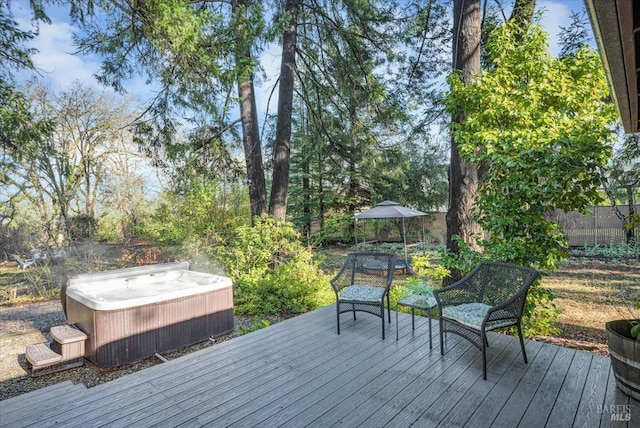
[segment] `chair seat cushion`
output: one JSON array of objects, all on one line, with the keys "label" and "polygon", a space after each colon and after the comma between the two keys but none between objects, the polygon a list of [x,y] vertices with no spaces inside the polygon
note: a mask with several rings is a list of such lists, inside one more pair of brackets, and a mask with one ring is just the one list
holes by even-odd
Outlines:
[{"label": "chair seat cushion", "polygon": [[381,287],[362,285],[352,285],[344,288],[340,295],[339,301],[358,301],[370,303],[381,303],[385,289]]},{"label": "chair seat cushion", "polygon": [[[492,306],[480,303],[470,303],[453,306],[449,306],[442,309],[442,313],[443,317],[449,318],[467,326],[478,329],[482,328],[482,322]],[[517,320],[515,317],[513,318],[505,319],[494,321],[489,321],[486,325],[486,329],[490,330],[506,326],[513,325]]]}]

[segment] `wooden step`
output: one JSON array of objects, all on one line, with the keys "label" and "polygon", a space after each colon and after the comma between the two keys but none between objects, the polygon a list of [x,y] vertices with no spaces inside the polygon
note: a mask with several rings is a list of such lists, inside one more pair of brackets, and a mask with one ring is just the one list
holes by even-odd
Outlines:
[{"label": "wooden step", "polygon": [[25,353],[26,358],[32,365],[34,369],[36,369],[58,363],[62,360],[62,355],[56,353],[50,349],[47,343],[40,343],[36,344],[27,346]]},{"label": "wooden step", "polygon": [[61,344],[65,344],[72,343],[85,340],[88,338],[86,334],[78,329],[73,327],[69,325],[61,325],[59,326],[55,326],[50,328],[50,333],[53,339],[57,342]]}]

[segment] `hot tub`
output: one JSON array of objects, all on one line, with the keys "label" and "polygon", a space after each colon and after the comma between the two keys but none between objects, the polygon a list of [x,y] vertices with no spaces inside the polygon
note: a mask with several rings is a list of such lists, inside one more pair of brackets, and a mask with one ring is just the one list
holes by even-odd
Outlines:
[{"label": "hot tub", "polygon": [[85,357],[103,367],[114,367],[138,361],[160,353],[197,343],[233,330],[233,301],[231,280],[226,277],[189,270],[189,264],[185,262],[143,266],[89,274],[83,274],[72,277],[66,290],[66,310],[68,322],[74,324],[88,335]]}]

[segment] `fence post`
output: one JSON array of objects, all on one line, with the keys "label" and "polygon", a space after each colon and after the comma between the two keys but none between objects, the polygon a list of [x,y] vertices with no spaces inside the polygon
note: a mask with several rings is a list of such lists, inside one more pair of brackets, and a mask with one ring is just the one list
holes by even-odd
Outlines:
[{"label": "fence post", "polygon": [[595,231],[594,240],[594,246],[597,246],[598,244],[598,206],[594,206],[594,227]]}]

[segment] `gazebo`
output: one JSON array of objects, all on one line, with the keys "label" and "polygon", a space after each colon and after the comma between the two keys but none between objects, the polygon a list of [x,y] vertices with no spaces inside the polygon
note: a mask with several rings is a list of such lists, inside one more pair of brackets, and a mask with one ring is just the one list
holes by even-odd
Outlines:
[{"label": "gazebo", "polygon": [[406,229],[406,220],[417,217],[422,217],[422,244],[425,245],[425,233],[424,218],[427,214],[417,210],[401,206],[399,203],[387,200],[382,202],[370,209],[361,213],[354,215],[354,226],[356,245],[358,240],[357,231],[357,224],[358,220],[367,219],[392,219],[394,218],[402,220],[402,235],[404,247],[404,255],[406,267],[409,268],[407,248]]}]

